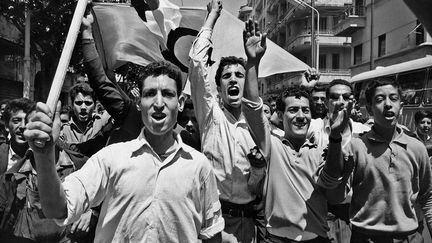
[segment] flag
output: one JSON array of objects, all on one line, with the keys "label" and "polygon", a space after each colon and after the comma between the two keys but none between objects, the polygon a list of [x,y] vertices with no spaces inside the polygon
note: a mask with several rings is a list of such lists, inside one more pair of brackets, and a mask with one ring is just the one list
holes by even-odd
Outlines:
[{"label": "flag", "polygon": [[[190,48],[197,34],[204,23],[207,14],[207,10],[203,8],[195,8],[179,7],[165,0],[161,0],[157,11],[146,11],[146,22],[141,19],[135,9],[127,4],[117,4],[95,3],[93,7],[93,11],[95,18],[94,34],[98,50],[103,62],[105,69],[113,70],[128,62],[145,65],[155,61],[168,60],[180,67],[182,71],[187,72]],[[242,34],[244,23],[223,9],[214,29],[212,40],[214,44],[212,60],[218,61],[223,56],[233,56],[245,57]],[[259,70],[259,76],[264,77],[279,73],[300,72],[309,69],[307,65],[271,41],[267,39],[267,50],[260,63]]]}]

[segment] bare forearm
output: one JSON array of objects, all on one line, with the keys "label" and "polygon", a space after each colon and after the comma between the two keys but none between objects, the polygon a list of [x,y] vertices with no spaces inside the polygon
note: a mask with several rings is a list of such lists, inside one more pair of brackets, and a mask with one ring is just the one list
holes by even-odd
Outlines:
[{"label": "bare forearm", "polygon": [[206,28],[213,29],[220,14],[215,11],[211,11],[208,16],[203,26],[203,28]]},{"label": "bare forearm", "polygon": [[258,67],[259,63],[253,63],[248,61],[247,65],[246,66],[246,79],[244,92],[244,96],[245,98],[254,102],[259,102],[258,73]]},{"label": "bare forearm", "polygon": [[42,208],[44,213],[47,218],[57,218],[59,219],[67,217],[67,208],[66,197],[62,187],[61,182],[56,170],[55,163],[54,152],[48,154],[39,154],[35,153],[34,158],[35,156],[36,165],[38,176],[38,186]]}]

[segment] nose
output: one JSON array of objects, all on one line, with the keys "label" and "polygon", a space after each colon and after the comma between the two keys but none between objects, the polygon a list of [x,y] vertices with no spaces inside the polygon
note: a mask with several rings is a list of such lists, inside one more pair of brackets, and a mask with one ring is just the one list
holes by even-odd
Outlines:
[{"label": "nose", "polygon": [[163,99],[161,92],[157,92],[159,93],[155,96],[154,103],[154,105],[155,107],[160,109],[163,108],[164,104]]},{"label": "nose", "polygon": [[385,101],[384,102],[384,108],[389,109],[392,107],[392,102],[389,97],[386,97]]},{"label": "nose", "polygon": [[19,128],[20,130],[24,130],[26,128],[26,124],[24,118],[19,124]]},{"label": "nose", "polygon": [[299,122],[303,122],[305,118],[305,116],[304,112],[300,109],[297,113],[296,118],[297,121]]}]

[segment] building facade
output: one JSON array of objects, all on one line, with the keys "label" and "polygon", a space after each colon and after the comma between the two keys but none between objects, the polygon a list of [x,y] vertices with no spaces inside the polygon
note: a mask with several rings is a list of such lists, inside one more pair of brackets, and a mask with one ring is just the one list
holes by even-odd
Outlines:
[{"label": "building facade", "polygon": [[[321,75],[320,82],[327,83],[336,78],[348,79],[351,75],[349,68],[351,64],[351,37],[343,36],[335,36],[334,27],[340,17],[353,2],[350,0],[308,0],[304,1],[296,0],[249,0],[248,5],[253,7],[252,14],[259,24],[268,34],[268,38],[310,66],[316,67],[318,63],[318,69]],[[260,94],[264,96],[271,94],[277,94],[294,83],[299,83],[299,76],[294,74],[279,74],[260,80]],[[319,14],[319,22],[316,12],[312,11],[311,7],[315,8]],[[319,51],[318,57],[318,61],[316,60],[317,46]]]},{"label": "building facade", "polygon": [[432,47],[431,38],[416,17],[405,4],[402,0],[353,0],[352,4],[339,19],[334,28],[334,32],[338,36],[351,37],[352,41],[351,56],[351,71],[353,76],[363,72],[373,70],[379,67],[387,66],[420,58],[424,57],[432,53]]}]

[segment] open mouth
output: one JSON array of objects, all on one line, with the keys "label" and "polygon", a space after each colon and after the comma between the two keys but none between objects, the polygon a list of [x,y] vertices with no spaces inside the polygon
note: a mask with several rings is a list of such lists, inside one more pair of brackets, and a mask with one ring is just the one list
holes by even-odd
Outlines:
[{"label": "open mouth", "polygon": [[304,123],[293,123],[294,125],[295,126],[299,128],[302,128],[306,126],[308,124]]},{"label": "open mouth", "polygon": [[395,113],[390,111],[388,111],[384,113],[384,116],[387,118],[391,118],[395,117]]},{"label": "open mouth", "polygon": [[162,113],[153,113],[152,116],[152,118],[159,121],[159,120],[163,120],[166,116],[166,114]]},{"label": "open mouth", "polygon": [[232,87],[229,87],[227,91],[228,91],[228,95],[233,96],[237,96],[239,93],[239,88],[235,86],[230,86]]}]

